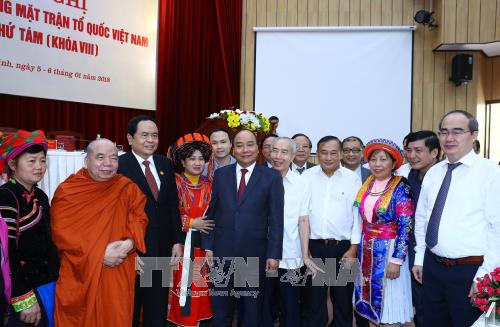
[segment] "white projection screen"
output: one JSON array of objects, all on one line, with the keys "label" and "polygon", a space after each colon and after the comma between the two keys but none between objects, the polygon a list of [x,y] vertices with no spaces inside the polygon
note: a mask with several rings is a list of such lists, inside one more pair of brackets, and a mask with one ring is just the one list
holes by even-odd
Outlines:
[{"label": "white projection screen", "polygon": [[278,116],[280,120],[278,131],[280,136],[290,136],[299,132],[310,136],[313,143],[313,152],[316,151],[316,142],[324,135],[334,135],[342,139],[351,135],[359,136],[365,143],[371,139],[381,137],[388,138],[400,145],[405,135],[411,130],[412,65],[413,26],[397,26],[393,27],[303,28],[254,28],[256,35],[255,111]]},{"label": "white projection screen", "polygon": [[41,1],[19,0],[0,0],[0,93],[140,109],[156,110],[156,74],[158,18],[158,0],[47,0]]}]

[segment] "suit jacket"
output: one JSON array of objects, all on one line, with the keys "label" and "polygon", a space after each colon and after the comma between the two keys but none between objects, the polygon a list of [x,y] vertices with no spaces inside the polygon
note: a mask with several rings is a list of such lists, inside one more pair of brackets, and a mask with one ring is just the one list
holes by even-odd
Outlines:
[{"label": "suit jacket", "polygon": [[363,184],[366,180],[371,174],[371,173],[370,169],[364,168],[366,167],[361,166],[361,174],[362,182]]},{"label": "suit jacket", "polygon": [[172,248],[173,244],[184,242],[185,234],[181,229],[181,222],[179,214],[177,191],[173,168],[170,160],[164,156],[158,155],[153,155],[154,162],[161,184],[158,196],[158,200],[155,200],[139,163],[131,151],[119,157],[119,167],[118,172],[129,178],[137,184],[147,198],[147,202],[145,206],[145,211],[149,220],[145,236],[146,250],[145,255],[151,257],[170,257],[172,253]]},{"label": "suit jacket", "polygon": [[283,228],[284,220],[284,191],[282,178],[278,171],[256,164],[248,182],[242,201],[237,201],[236,163],[221,168],[216,171],[214,177],[211,202],[207,213],[208,219],[215,220],[215,229],[208,234],[202,234],[202,248],[214,251],[214,257],[222,258],[227,257],[258,257],[260,266],[263,270],[267,258],[281,259],[282,253]]}]

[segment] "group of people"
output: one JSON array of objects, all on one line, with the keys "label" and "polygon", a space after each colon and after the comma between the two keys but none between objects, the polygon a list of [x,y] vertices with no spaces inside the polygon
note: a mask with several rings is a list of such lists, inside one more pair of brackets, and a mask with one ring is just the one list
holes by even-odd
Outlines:
[{"label": "group of people", "polygon": [[[87,148],[85,167],[60,184],[51,203],[37,185],[45,173],[47,144],[43,131],[20,131],[4,139],[0,146],[0,171],[6,171],[10,180],[0,188],[0,220],[2,308],[7,314],[7,326],[164,326],[167,320],[174,325],[195,326],[208,320],[211,326],[230,326],[236,318],[240,326],[325,326],[329,323],[327,301],[333,303],[333,326],[372,326],[407,323],[414,320],[416,326],[471,326],[481,313],[471,305],[476,279],[500,266],[500,253],[497,242],[500,236],[500,211],[495,201],[500,193],[500,168],[472,151],[478,131],[478,121],[466,111],[457,110],[447,113],[439,123],[438,135],[431,131],[414,131],[405,137],[402,150],[394,141],[378,138],[365,143],[355,135],[341,140],[334,136],[323,136],[317,143],[317,166],[308,161],[313,143],[304,133],[286,137],[270,134],[259,143],[254,133],[242,129],[231,138],[227,130],[215,129],[207,136],[197,133],[184,134],[168,151],[168,157],[156,154],[159,130],[150,116],[133,117],[126,128],[131,151],[119,156],[115,144],[106,138],[92,141]],[[173,268],[171,288],[167,277]],[[257,162],[260,153],[265,159],[262,164]]]}]

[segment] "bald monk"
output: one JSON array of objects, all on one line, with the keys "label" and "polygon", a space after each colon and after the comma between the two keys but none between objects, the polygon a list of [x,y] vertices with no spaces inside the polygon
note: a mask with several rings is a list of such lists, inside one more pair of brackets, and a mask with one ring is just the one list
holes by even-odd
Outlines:
[{"label": "bald monk", "polygon": [[56,285],[55,306],[55,327],[69,327],[131,326],[132,322],[135,276],[135,250],[145,252],[144,236],[147,223],[147,218],[144,212],[145,197],[136,184],[124,176],[117,174],[118,156],[116,146],[106,138],[89,143],[85,160],[86,166],[71,176],[59,186],[55,193],[51,208],[52,232],[53,241],[58,249],[61,262],[59,277]]}]

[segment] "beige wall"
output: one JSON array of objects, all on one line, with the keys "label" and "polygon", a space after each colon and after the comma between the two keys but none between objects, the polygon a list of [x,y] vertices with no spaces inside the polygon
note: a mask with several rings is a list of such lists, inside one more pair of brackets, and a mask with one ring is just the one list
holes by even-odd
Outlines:
[{"label": "beige wall", "polygon": [[[500,0],[434,0],[433,5],[437,22],[440,26],[432,31],[419,24],[414,34],[412,118],[412,129],[436,129],[437,122],[445,112],[457,108],[464,109],[475,114],[478,105],[491,96],[500,98],[500,81],[495,80],[495,72],[500,72],[500,59],[487,59],[480,53],[474,53],[474,73],[473,81],[467,85],[456,86],[448,80],[451,74],[451,60],[456,53],[432,52],[442,42],[458,43],[475,42],[486,42],[500,39]],[[255,35],[252,27],[297,26],[354,26],[377,25],[415,25],[413,18],[416,11],[429,8],[428,1],[420,0],[243,0],[242,43],[241,108],[249,110],[253,110],[254,82],[254,59]]]}]

